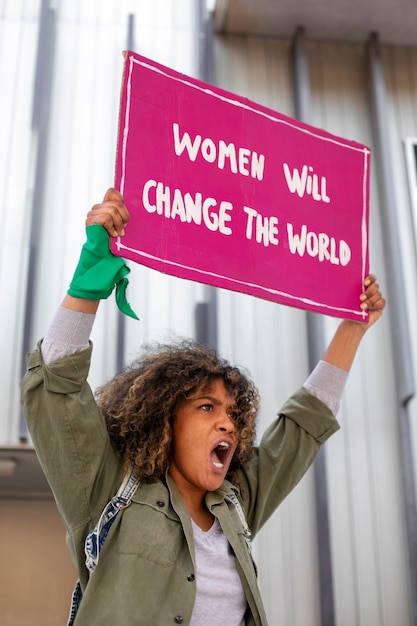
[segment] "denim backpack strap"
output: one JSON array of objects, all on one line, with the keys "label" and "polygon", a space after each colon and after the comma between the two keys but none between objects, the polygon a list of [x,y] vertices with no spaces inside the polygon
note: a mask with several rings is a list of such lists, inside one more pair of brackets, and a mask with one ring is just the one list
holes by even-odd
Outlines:
[{"label": "denim backpack strap", "polygon": [[236,495],[234,493],[230,493],[225,496],[235,507],[240,519],[242,526],[245,539],[247,544],[250,551],[252,550],[252,534],[247,523],[245,515],[240,502]]},{"label": "denim backpack strap", "polygon": [[77,580],[72,595],[71,601],[70,612],[67,624],[67,626],[73,626],[76,615],[80,604],[82,599],[82,591],[79,579]]},{"label": "denim backpack strap", "polygon": [[90,572],[94,571],[99,559],[100,552],[111,527],[118,513],[123,509],[129,506],[133,495],[138,485],[139,481],[135,476],[133,467],[129,472],[127,472],[117,493],[108,503],[105,507],[96,525],[85,541],[86,566]]},{"label": "denim backpack strap", "polygon": [[[117,493],[107,504],[102,512],[98,521],[94,528],[87,536],[84,547],[86,558],[85,564],[89,571],[93,572],[98,562],[101,550],[111,527],[118,513],[123,509],[129,506],[132,498],[139,483],[139,479],[135,475],[133,466],[125,475],[123,480]],[[72,597],[70,613],[67,626],[73,626],[78,609],[82,599],[82,592],[79,579],[75,586]]]}]

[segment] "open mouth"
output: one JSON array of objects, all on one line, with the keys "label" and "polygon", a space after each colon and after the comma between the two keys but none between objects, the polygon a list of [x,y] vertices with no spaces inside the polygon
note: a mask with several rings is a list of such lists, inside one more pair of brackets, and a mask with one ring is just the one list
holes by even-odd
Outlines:
[{"label": "open mouth", "polygon": [[231,448],[231,444],[226,441],[220,441],[212,451],[212,461],[214,466],[218,469],[222,469],[229,457]]}]

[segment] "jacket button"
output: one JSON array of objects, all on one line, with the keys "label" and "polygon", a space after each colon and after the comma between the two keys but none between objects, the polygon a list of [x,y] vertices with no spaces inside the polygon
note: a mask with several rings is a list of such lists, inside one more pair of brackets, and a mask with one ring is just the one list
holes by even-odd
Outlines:
[{"label": "jacket button", "polygon": [[158,507],[162,508],[162,506],[163,508],[165,504],[164,501],[158,500],[156,503]]},{"label": "jacket button", "polygon": [[174,618],[174,622],[177,624],[179,624],[183,623],[184,619],[182,616],[177,616]]},{"label": "jacket button", "polygon": [[187,577],[187,581],[192,582],[195,580],[195,575],[193,574],[189,574]]}]

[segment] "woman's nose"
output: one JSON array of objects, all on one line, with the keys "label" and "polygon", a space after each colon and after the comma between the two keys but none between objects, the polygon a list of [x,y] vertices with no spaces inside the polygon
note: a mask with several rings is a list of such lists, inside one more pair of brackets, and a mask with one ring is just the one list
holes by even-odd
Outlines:
[{"label": "woman's nose", "polygon": [[224,413],[218,423],[218,429],[222,432],[226,432],[230,433],[234,432],[235,428],[235,426],[234,422],[229,416],[227,413]]}]

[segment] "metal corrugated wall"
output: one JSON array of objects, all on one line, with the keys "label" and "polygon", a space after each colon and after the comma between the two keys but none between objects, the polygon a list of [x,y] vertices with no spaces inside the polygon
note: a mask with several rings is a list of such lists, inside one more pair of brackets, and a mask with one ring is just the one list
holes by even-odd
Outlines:
[{"label": "metal corrugated wall", "polygon": [[[397,306],[406,306],[411,323],[410,344],[413,355],[417,355],[415,312],[417,285],[414,241],[405,173],[403,138],[417,133],[416,51],[383,48],[390,118],[386,120],[394,150],[395,178],[407,290],[401,303],[389,302],[386,315],[365,339],[350,375],[339,416],[343,428],[325,447],[328,482],[332,576],[334,599],[334,621],[322,621],[318,577],[318,551],[315,513],[316,501],[311,471],[269,522],[257,544],[260,566],[260,579],[272,624],[320,626],[335,623],[339,626],[408,626],[413,623],[410,590],[409,549],[402,469],[401,446],[389,317]],[[302,383],[307,371],[307,340],[306,319],[303,313],[229,293],[222,293],[220,300],[219,334],[221,347],[234,359],[246,364],[256,377],[263,396],[262,425],[266,424],[289,393]],[[309,68],[312,123],[336,134],[373,146],[373,139],[366,62],[366,46],[309,41],[306,47]],[[289,115],[295,115],[292,80],[291,42],[249,37],[218,36],[215,40],[215,83]],[[370,263],[386,293],[386,256],[383,243],[379,199],[378,179],[374,163],[372,175]],[[333,318],[325,318],[325,335],[329,339],[337,323]],[[415,417],[415,400],[410,403],[411,416]],[[416,448],[415,426],[410,422]]]},{"label": "metal corrugated wall", "polygon": [[1,311],[0,338],[2,349],[0,376],[2,404],[0,422],[0,441],[10,442],[16,438],[19,409],[17,383],[20,378],[20,357],[23,323],[23,309],[27,255],[27,223],[25,217],[25,209],[28,199],[28,188],[29,168],[32,144],[31,137],[31,98],[37,40],[39,3],[34,2],[25,8],[22,2],[2,2],[0,27],[0,79],[3,95],[0,101],[0,195],[0,219],[3,226],[0,237],[0,277]]},{"label": "metal corrugated wall", "polygon": [[[67,287],[84,238],[84,218],[87,211],[113,182],[119,97],[123,65],[122,52],[132,41],[137,52],[193,76],[198,71],[197,8],[192,0],[149,0],[143,1],[115,0],[0,0],[0,80],[3,87],[0,105],[0,217],[3,225],[0,245],[1,341],[2,346],[0,392],[3,399],[0,415],[0,444],[15,444],[24,433],[24,424],[20,424],[19,386],[24,352],[42,336]],[[168,331],[189,336],[194,333],[194,305],[205,297],[204,288],[199,285],[166,277],[136,266],[132,270],[128,296],[141,321],[125,320],[123,358],[129,361],[143,341],[163,337]],[[113,302],[103,304],[94,330],[95,354],[91,374],[92,385],[96,386],[114,374],[118,358],[118,313]]]}]

